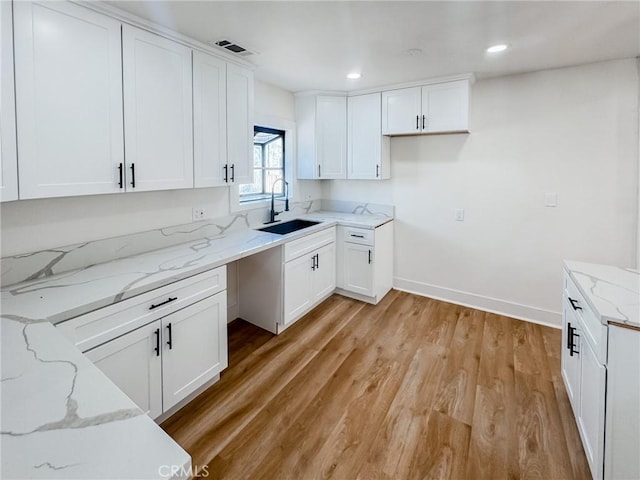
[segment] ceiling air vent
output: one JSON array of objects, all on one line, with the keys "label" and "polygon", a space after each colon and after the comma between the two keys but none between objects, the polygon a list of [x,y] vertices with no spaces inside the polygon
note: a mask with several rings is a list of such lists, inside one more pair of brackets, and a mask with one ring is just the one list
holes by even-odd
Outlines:
[{"label": "ceiling air vent", "polygon": [[215,46],[216,45],[233,53],[240,56],[248,56],[253,55],[256,53],[249,50],[228,40],[224,39],[215,42]]}]

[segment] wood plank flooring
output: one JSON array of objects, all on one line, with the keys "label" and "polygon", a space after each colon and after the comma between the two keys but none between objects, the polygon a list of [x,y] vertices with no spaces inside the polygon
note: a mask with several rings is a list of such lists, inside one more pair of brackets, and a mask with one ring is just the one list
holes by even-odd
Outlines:
[{"label": "wood plank flooring", "polygon": [[392,290],[377,307],[334,295],[278,337],[238,319],[229,325],[229,365],[221,380],[161,425],[191,455],[194,467],[202,478],[225,479],[508,479],[589,479],[589,470],[560,374],[561,331]]}]

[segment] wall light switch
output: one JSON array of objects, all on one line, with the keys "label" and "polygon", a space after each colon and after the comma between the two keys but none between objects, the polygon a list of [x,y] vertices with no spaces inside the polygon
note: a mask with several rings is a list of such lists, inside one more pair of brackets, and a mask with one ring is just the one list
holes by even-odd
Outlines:
[{"label": "wall light switch", "polygon": [[458,221],[464,221],[464,209],[456,209],[455,212],[455,220]]},{"label": "wall light switch", "polygon": [[553,192],[546,192],[545,195],[545,201],[544,205],[547,207],[557,207],[558,197],[557,193]]}]

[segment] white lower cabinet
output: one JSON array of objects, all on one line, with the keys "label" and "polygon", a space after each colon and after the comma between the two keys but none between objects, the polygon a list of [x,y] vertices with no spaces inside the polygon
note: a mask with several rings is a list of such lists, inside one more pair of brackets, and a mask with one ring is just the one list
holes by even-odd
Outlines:
[{"label": "white lower cabinet", "polygon": [[160,340],[161,329],[160,321],[156,321],[86,352],[85,355],[112,381],[148,415],[152,418],[156,418],[162,414],[162,363],[159,349],[156,354],[155,349]]},{"label": "white lower cabinet", "polygon": [[605,403],[606,387],[606,350],[607,336],[607,327],[594,320],[595,316],[569,275],[565,273],[563,301],[563,346],[561,360],[562,376],[574,413],[575,418],[592,475],[595,480],[603,478],[604,470]]},{"label": "white lower cabinet", "polygon": [[165,412],[222,371],[228,365],[226,312],[227,308],[226,290],[170,315],[162,319],[162,333],[163,337],[162,362],[163,381],[162,398]]},{"label": "white lower cabinet", "polygon": [[578,423],[586,456],[594,478],[598,479],[603,478],[605,415],[606,367],[600,363],[588,342],[584,341],[581,345],[581,361],[579,407]]},{"label": "white lower cabinet", "polygon": [[381,300],[392,287],[393,263],[393,222],[391,221],[374,229],[347,227],[340,226],[338,230],[337,281],[337,293],[371,303],[376,304]]},{"label": "white lower cabinet", "polygon": [[215,379],[228,364],[227,339],[227,312],[226,267],[220,267],[118,303],[59,324],[58,329],[77,346],[99,368],[150,417],[156,418],[168,412],[188,396]]},{"label": "white lower cabinet", "polygon": [[314,262],[314,258],[308,254],[304,256],[288,262],[284,266],[284,324],[288,324],[293,320],[297,318],[303,313],[310,309],[314,299],[313,288],[312,266]]},{"label": "white lower cabinet", "polygon": [[336,266],[335,241],[320,248],[284,264],[284,324],[287,325],[300,317],[334,291],[336,286]]},{"label": "white lower cabinet", "polygon": [[637,369],[640,364],[640,331],[634,329],[602,324],[586,300],[588,293],[580,290],[567,272],[565,272],[563,302],[562,363],[562,376],[573,410],[576,422],[593,479],[640,479],[640,456],[637,451],[640,440],[640,376]]}]

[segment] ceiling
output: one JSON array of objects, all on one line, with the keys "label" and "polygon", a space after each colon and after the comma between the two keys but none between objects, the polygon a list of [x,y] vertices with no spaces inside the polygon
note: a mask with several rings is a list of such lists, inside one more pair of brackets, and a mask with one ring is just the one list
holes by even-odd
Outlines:
[{"label": "ceiling", "polygon": [[[226,38],[258,54],[244,58],[256,66],[256,78],[294,92],[305,90],[356,90],[441,76],[474,72],[479,78],[640,55],[640,2],[508,1],[372,1],[108,1],[111,5],[175,30],[207,44]],[[486,46],[505,42],[511,47],[501,54],[486,54]],[[362,72],[362,79],[348,80],[345,75],[352,71]],[[422,54],[408,55],[409,49],[420,49]]]}]

